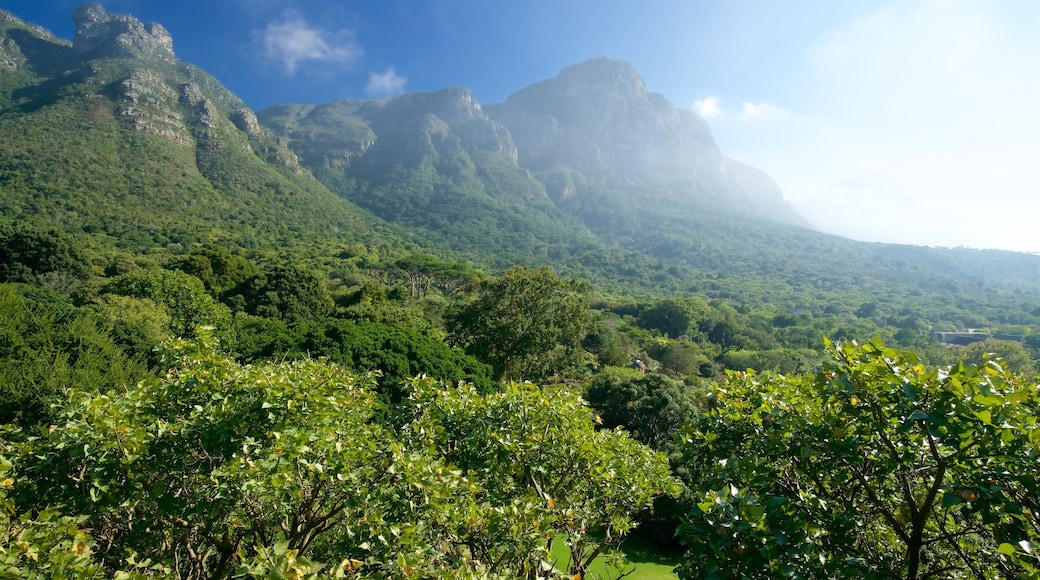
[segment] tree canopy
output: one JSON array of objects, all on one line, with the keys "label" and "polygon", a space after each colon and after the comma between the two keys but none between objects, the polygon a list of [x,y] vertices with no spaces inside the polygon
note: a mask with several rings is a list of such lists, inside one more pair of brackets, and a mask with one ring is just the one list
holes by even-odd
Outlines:
[{"label": "tree canopy", "polygon": [[715,391],[714,408],[700,418],[686,436],[687,484],[699,495],[683,534],[690,548],[684,576],[714,578],[763,574],[799,577],[898,578],[959,577],[1037,577],[1040,540],[1040,466],[1038,462],[1040,394],[1035,383],[1024,381],[992,362],[975,365],[958,364],[947,370],[927,369],[914,355],[875,343],[828,345],[833,360],[815,375],[792,377],[736,373]]},{"label": "tree canopy", "polygon": [[507,270],[499,277],[485,281],[480,286],[475,300],[461,308],[450,322],[451,339],[475,356],[491,364],[497,378],[517,380],[545,378],[564,369],[583,364],[582,341],[592,324],[587,283],[579,280],[562,278],[548,268],[529,269],[517,266]]}]

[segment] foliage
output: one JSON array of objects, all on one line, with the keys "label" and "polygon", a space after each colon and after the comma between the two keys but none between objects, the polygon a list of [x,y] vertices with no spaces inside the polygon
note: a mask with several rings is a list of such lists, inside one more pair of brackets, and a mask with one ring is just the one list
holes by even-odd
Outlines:
[{"label": "foliage", "polygon": [[66,294],[78,288],[91,275],[89,263],[82,249],[66,235],[54,229],[39,229],[24,223],[0,223],[0,282],[14,282],[34,284],[46,283],[54,289]]},{"label": "foliage", "polygon": [[[480,562],[500,562],[515,572],[532,570],[531,554],[543,553],[554,538],[567,544],[570,558],[561,568],[569,575],[583,576],[593,560],[607,549],[616,548],[635,524],[634,516],[649,507],[656,495],[677,493],[679,487],[669,474],[666,458],[644,447],[619,430],[596,430],[592,415],[578,395],[561,388],[540,388],[529,383],[508,385],[503,392],[482,395],[468,385],[445,391],[429,380],[415,382],[411,402],[419,415],[407,433],[447,462],[477,477],[486,493],[484,511],[495,515],[469,529],[470,536],[463,541]],[[512,538],[508,544],[498,541],[507,534]]]},{"label": "foliage", "polygon": [[230,250],[222,246],[210,246],[200,251],[194,252],[190,255],[174,263],[171,268],[181,270],[200,279],[211,294],[215,296],[219,296],[245,280],[259,273],[258,267],[244,257],[232,254]]},{"label": "foliage", "polygon": [[658,331],[670,337],[675,338],[693,333],[705,332],[711,328],[709,322],[712,317],[712,308],[702,300],[669,298],[655,302],[640,312],[638,321],[641,327]]},{"label": "foliage", "polygon": [[[5,430],[0,436],[0,570],[5,578],[64,578],[85,579],[99,577],[104,572],[95,555],[96,543],[87,530],[81,527],[87,518],[62,515],[55,509],[45,509],[35,515],[19,512],[9,494],[21,477],[8,458],[18,453],[14,445],[8,443],[8,438],[14,431]],[[172,577],[162,565],[150,566],[148,561],[139,562],[131,556],[125,563],[127,567],[113,576],[122,580],[134,580],[146,578]]]},{"label": "foliage", "polygon": [[228,330],[231,319],[229,309],[208,295],[202,282],[189,274],[174,270],[145,270],[141,269],[124,274],[112,280],[102,287],[101,293],[148,300],[164,308],[170,319],[168,330],[172,336],[187,337],[194,337],[198,326],[212,326],[222,331]]},{"label": "foliage", "polygon": [[591,323],[587,282],[561,278],[548,268],[530,269],[518,266],[506,270],[500,277],[481,283],[476,299],[459,310],[450,322],[451,338],[455,344],[463,345],[467,352],[491,364],[498,379],[540,379],[581,364],[585,355],[581,345]]},{"label": "foliage", "polygon": [[311,320],[320,321],[332,312],[334,305],[324,280],[316,274],[306,269],[293,265],[279,265],[262,271],[241,282],[233,289],[228,292],[232,303],[240,303],[245,311],[258,316],[289,321]]},{"label": "foliage", "polygon": [[965,346],[946,349],[942,356],[947,364],[952,364],[958,361],[979,365],[984,364],[988,358],[999,358],[1004,366],[1008,371],[1026,376],[1034,376],[1038,370],[1030,352],[1018,341],[994,339],[989,339]]},{"label": "foliage", "polygon": [[1040,398],[1036,384],[1008,373],[994,360],[978,366],[959,364],[944,370],[927,370],[914,355],[872,343],[827,345],[833,361],[813,376],[795,377],[736,373],[715,392],[715,408],[700,417],[686,437],[688,484],[699,496],[683,535],[690,546],[683,577],[759,576],[882,578],[1040,576],[1036,548],[1040,541],[1038,447]]},{"label": "foliage", "polygon": [[616,544],[634,524],[632,518],[662,492],[676,489],[663,458],[617,431],[594,432],[592,415],[576,395],[527,385],[484,396],[471,386],[447,387],[431,379],[416,378],[399,433],[374,418],[379,410],[370,376],[359,377],[334,364],[311,359],[245,366],[214,352],[205,333],[202,342],[175,341],[167,351],[169,371],[161,377],[108,393],[73,387],[59,403],[51,428],[32,436],[6,430],[0,444],[0,466],[5,520],[0,555],[22,566],[31,550],[41,565],[50,565],[42,556],[68,549],[58,570],[86,570],[103,575],[123,569],[181,578],[238,577],[309,577],[321,571],[335,577],[396,578],[472,578],[525,576],[543,569],[550,538],[561,535],[582,558],[568,566],[578,574],[606,546]]},{"label": "foliage", "polygon": [[378,389],[388,402],[397,403],[405,396],[405,387],[410,378],[423,374],[453,385],[461,381],[474,383],[480,391],[487,392],[495,388],[490,378],[491,369],[483,363],[429,336],[402,325],[337,319],[331,318],[321,322],[288,325],[282,322],[252,317],[238,317],[237,341],[233,348],[244,360],[294,359],[308,356],[323,357],[357,371],[378,371]]},{"label": "foliage", "polygon": [[203,348],[181,343],[168,375],[122,392],[106,395],[87,389],[72,389],[55,428],[19,458],[25,471],[38,474],[32,480],[20,480],[14,496],[26,509],[52,506],[88,517],[83,525],[92,529],[99,557],[110,566],[136,552],[164,563],[180,578],[223,577],[241,566],[249,570],[272,558],[279,565],[315,556],[366,566],[367,577],[429,576],[408,572],[408,567],[439,564],[430,536],[457,493],[465,495],[467,484],[441,464],[401,448],[386,430],[370,421],[376,405],[364,380],[355,379],[340,368],[308,360],[274,365],[240,366]]},{"label": "foliage", "polygon": [[637,440],[656,449],[660,449],[673,438],[682,426],[696,417],[699,412],[701,396],[695,389],[658,373],[641,374],[634,378],[620,373],[604,372],[592,377],[586,388],[586,397],[592,407],[598,411],[605,428],[623,427]]},{"label": "foliage", "polygon": [[610,324],[604,319],[594,324],[591,331],[584,339],[583,346],[587,351],[594,355],[599,365],[606,366],[624,366],[631,363],[638,348],[635,340],[621,332],[615,324]]},{"label": "foliage", "polygon": [[113,340],[127,352],[143,357],[153,369],[159,361],[158,347],[161,342],[171,337],[171,318],[167,310],[148,298],[136,298],[111,294],[105,294],[95,299],[89,306],[97,312],[99,317],[110,331]]},{"label": "foliage", "polygon": [[51,416],[50,405],[63,389],[85,385],[104,391],[134,383],[147,375],[144,365],[131,354],[123,350],[108,330],[108,326],[89,310],[75,307],[64,298],[47,289],[18,284],[0,284],[0,423],[16,423],[27,428],[46,421]]},{"label": "foliage", "polygon": [[726,368],[734,370],[742,370],[769,371],[784,374],[804,373],[817,366],[820,353],[807,349],[785,349],[762,350],[735,349],[727,351],[720,356],[720,360]]},{"label": "foliage", "polygon": [[455,294],[478,280],[479,274],[470,265],[444,261],[433,256],[424,254],[412,254],[394,262],[394,268],[402,273],[406,280],[410,296],[417,297],[426,297],[432,287],[436,287],[446,294]]}]

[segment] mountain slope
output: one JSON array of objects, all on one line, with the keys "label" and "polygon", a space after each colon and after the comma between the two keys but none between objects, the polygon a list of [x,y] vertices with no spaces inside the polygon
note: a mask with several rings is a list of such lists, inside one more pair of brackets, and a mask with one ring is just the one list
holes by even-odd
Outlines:
[{"label": "mountain slope", "polygon": [[259,112],[258,119],[284,138],[305,165],[330,188],[360,206],[389,221],[421,231],[423,236],[449,244],[456,251],[504,264],[561,258],[567,248],[596,242],[580,222],[559,209],[548,197],[543,186],[516,163],[518,152],[507,130],[489,119],[470,92],[460,87],[433,92],[413,93],[378,101],[343,100],[319,105],[280,105]]},{"label": "mountain slope", "polygon": [[69,44],[4,12],[0,15],[0,133],[8,137],[0,141],[0,207],[7,218],[61,224],[65,229],[105,235],[118,245],[137,249],[174,244],[220,241],[249,247],[286,245],[307,236],[361,237],[360,233],[386,227],[332,194],[299,166],[296,157],[258,124],[252,111],[206,72],[176,59],[169,34],[158,24],[143,24],[132,17],[110,14],[95,4],[84,4],[75,10],[76,39]]},{"label": "mountain slope", "polygon": [[1036,258],[1028,255],[859,243],[803,228],[767,175],[723,156],[703,119],[651,93],[629,64],[603,59],[567,68],[558,77],[519,91],[505,103],[482,107],[467,89],[454,88],[375,101],[350,100],[316,105],[281,105],[255,115],[216,80],[198,68],[177,61],[169,35],[162,28],[85,5],[76,10],[77,38],[70,43],[0,12],[0,208],[3,218],[58,226],[104,245],[145,252],[163,248],[176,252],[204,242],[237,245],[267,253],[289,246],[296,255],[339,255],[345,244],[453,248],[456,260],[471,259],[483,265],[550,264],[563,273],[592,280],[603,293],[626,297],[692,293],[781,308],[825,310],[830,304],[913,298],[951,309],[982,305],[999,316],[1000,300],[1035,301]]},{"label": "mountain slope", "polygon": [[[645,82],[628,62],[602,58],[567,67],[554,78],[527,87],[511,95],[505,103],[487,105],[488,116],[508,127],[518,146],[520,164],[547,183],[551,196],[576,213],[591,227],[616,233],[617,224],[605,219],[605,215],[628,213],[636,230],[662,215],[691,215],[706,212],[763,218],[780,223],[807,225],[783,199],[779,188],[765,173],[722,155],[705,120],[692,110],[674,108],[662,95],[647,92]],[[576,172],[584,178],[579,183],[567,177]]]},{"label": "mountain slope", "polygon": [[[259,120],[285,139],[304,164],[333,189],[380,216],[451,244],[454,249],[501,263],[551,258],[556,268],[632,292],[639,287],[731,297],[761,290],[763,299],[789,302],[822,301],[831,293],[875,291],[888,297],[916,293],[938,297],[970,283],[1025,293],[1035,282],[1035,265],[1029,256],[1001,253],[1002,259],[985,261],[972,252],[861,243],[813,231],[782,196],[778,187],[767,174],[723,155],[704,120],[693,111],[674,108],[663,96],[647,92],[643,78],[625,61],[598,59],[563,69],[558,76],[520,90],[503,103],[481,106],[465,88],[411,94],[380,101],[347,100],[315,105],[280,105],[258,113]],[[987,264],[1001,264],[999,274],[988,270]],[[488,179],[492,172],[505,180]]]}]

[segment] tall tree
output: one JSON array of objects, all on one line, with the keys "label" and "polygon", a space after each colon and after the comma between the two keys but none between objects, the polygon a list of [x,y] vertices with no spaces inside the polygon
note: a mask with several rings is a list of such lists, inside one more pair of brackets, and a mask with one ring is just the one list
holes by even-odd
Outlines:
[{"label": "tall tree", "polygon": [[89,261],[80,248],[65,234],[55,229],[39,229],[24,223],[0,223],[0,282],[20,282],[38,285],[44,284],[63,294],[67,294],[79,288],[90,275]]},{"label": "tall tree", "polygon": [[687,452],[682,468],[698,498],[685,534],[690,549],[684,577],[775,576],[849,578],[953,578],[1040,577],[1040,484],[1038,412],[1040,405],[1036,383],[1011,374],[995,364],[928,370],[914,355],[873,343],[828,345],[833,360],[814,376],[796,377],[738,374],[716,391],[715,408],[698,419],[695,429],[686,436]]},{"label": "tall tree", "polygon": [[581,364],[584,354],[581,343],[592,324],[587,282],[562,278],[548,268],[530,269],[516,265],[505,271],[502,276],[480,284],[476,300],[461,308],[449,322],[452,340],[473,355],[491,364],[498,379],[534,380],[546,377]]}]

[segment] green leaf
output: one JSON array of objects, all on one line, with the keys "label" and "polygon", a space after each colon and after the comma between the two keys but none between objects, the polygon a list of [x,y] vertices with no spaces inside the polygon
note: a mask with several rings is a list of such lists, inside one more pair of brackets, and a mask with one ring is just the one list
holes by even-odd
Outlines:
[{"label": "green leaf", "polygon": [[950,507],[957,504],[961,503],[961,498],[954,494],[950,493],[944,493],[941,502],[943,507]]},{"label": "green leaf", "polygon": [[1003,403],[1003,399],[995,396],[987,395],[977,395],[973,400],[977,403],[981,405],[990,406],[998,406]]},{"label": "green leaf", "polygon": [[997,547],[997,551],[1002,554],[1009,556],[1015,555],[1015,548],[1012,544],[1006,543],[1002,543]]},{"label": "green leaf", "polygon": [[917,400],[917,392],[913,385],[908,382],[904,382],[902,388],[904,393],[908,400],[912,402]]},{"label": "green leaf", "polygon": [[984,423],[988,425],[992,425],[992,419],[990,411],[985,410],[983,411],[975,412],[974,415]]}]

